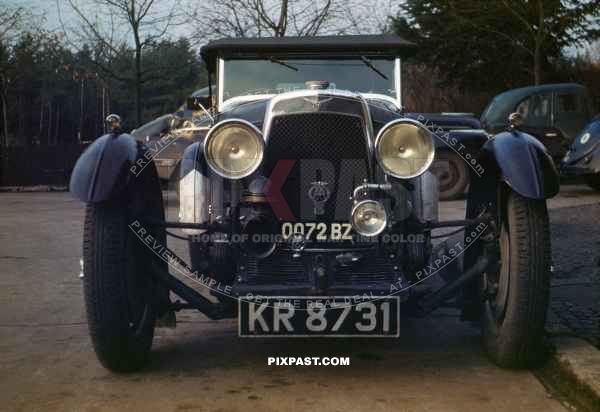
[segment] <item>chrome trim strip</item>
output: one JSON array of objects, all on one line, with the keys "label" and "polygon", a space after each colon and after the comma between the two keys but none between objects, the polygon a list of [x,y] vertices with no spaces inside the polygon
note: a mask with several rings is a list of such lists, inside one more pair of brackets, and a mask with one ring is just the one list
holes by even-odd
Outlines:
[{"label": "chrome trim strip", "polygon": [[190,132],[203,131],[207,131],[211,129],[211,127],[209,126],[191,126],[189,127],[185,127],[177,129],[173,129],[174,132]]},{"label": "chrome trim strip", "polygon": [[395,73],[394,79],[396,91],[396,97],[398,106],[402,109],[402,90],[401,67],[401,59],[397,57],[396,59],[395,57],[394,73]]},{"label": "chrome trim strip", "polygon": [[216,82],[217,84],[217,92],[218,96],[217,103],[217,112],[220,112],[220,109],[223,103],[224,83],[224,62],[223,58],[219,58],[217,62],[217,69],[218,73]]},{"label": "chrome trim strip", "polygon": [[457,129],[456,126],[452,126],[455,128],[451,128],[447,131],[451,132],[455,132],[453,131],[464,133],[475,133],[479,134],[483,133],[488,134],[484,129],[473,129],[469,128],[461,129]]},{"label": "chrome trim strip", "polygon": [[266,100],[272,98],[277,94],[257,94],[255,95],[244,95],[232,97],[223,102],[219,112],[225,112],[230,108],[228,107],[237,103],[242,104],[257,101]]},{"label": "chrome trim strip", "polygon": [[402,107],[398,106],[398,102],[396,98],[387,95],[374,93],[361,93],[359,94],[368,100],[380,100],[388,102],[392,104],[399,109],[402,109]]},{"label": "chrome trim strip", "polygon": [[[210,129],[202,143],[204,156],[207,164],[213,172],[222,177],[232,180],[237,180],[245,178],[255,172],[261,165],[264,157],[265,145],[265,138],[259,129],[253,124],[243,119],[232,118],[234,119],[230,119],[222,120]],[[258,135],[260,143],[262,141],[262,152],[259,160],[253,168],[248,172],[245,175],[233,177],[223,174],[214,167],[208,155],[207,148],[208,142],[210,142],[212,135],[221,128],[226,126],[230,123],[240,123],[248,127]]]}]

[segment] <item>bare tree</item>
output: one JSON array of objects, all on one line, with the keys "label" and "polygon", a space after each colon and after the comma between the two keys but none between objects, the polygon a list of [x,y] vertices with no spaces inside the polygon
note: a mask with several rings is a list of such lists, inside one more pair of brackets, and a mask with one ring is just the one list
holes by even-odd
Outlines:
[{"label": "bare tree", "polygon": [[[136,112],[136,123],[140,125],[142,118],[142,88],[145,81],[145,72],[142,66],[144,49],[167,34],[170,29],[187,21],[189,16],[185,13],[180,0],[157,1],[153,0],[66,0],[70,8],[78,18],[80,25],[76,27],[71,27],[68,31],[74,35],[80,41],[86,41],[99,44],[109,60],[127,51],[126,45],[133,44],[135,66],[133,83],[134,87]],[[124,80],[120,74],[112,72],[108,67],[103,67],[111,76],[119,80]],[[56,1],[60,12],[61,8],[59,0]]]},{"label": "bare tree", "polygon": [[373,32],[380,33],[384,31],[388,16],[392,14],[393,4],[391,0],[381,0],[367,4],[363,1],[343,0],[231,0],[227,1],[209,0],[198,6],[197,14],[200,24],[195,36],[203,40],[222,37],[303,36]]},{"label": "bare tree", "polygon": [[20,7],[7,7],[0,9],[0,103],[2,110],[2,132],[0,135],[0,147],[5,146],[8,138],[8,95],[9,78],[7,73],[8,67],[8,50],[9,44],[20,28],[21,24],[28,15],[27,9]]},{"label": "bare tree", "polygon": [[391,31],[392,20],[392,16],[398,15],[399,7],[397,0],[379,0],[374,2],[356,1],[348,1],[343,9],[343,13],[340,21],[339,34],[357,34],[370,33],[374,34],[387,33]]}]

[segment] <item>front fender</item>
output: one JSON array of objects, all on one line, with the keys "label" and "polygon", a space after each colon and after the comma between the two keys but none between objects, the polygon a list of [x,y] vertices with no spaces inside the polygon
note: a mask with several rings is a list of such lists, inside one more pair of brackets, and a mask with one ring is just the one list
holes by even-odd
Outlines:
[{"label": "front fender", "polygon": [[545,146],[531,135],[516,130],[500,133],[483,145],[479,159],[486,175],[495,174],[517,193],[524,197],[532,199],[546,199],[555,196],[560,189],[558,173],[553,161]]},{"label": "front fender", "polygon": [[123,191],[135,176],[129,169],[135,164],[138,154],[138,143],[130,134],[108,134],[97,139],[86,149],[76,162],[70,181],[70,191],[80,200],[87,203],[95,203],[105,201],[113,198]]}]

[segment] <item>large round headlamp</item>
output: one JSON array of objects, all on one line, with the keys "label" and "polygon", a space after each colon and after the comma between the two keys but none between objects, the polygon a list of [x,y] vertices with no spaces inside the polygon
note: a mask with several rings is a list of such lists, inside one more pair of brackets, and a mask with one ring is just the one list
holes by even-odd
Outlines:
[{"label": "large round headlamp", "polygon": [[207,163],[214,172],[221,176],[231,179],[240,179],[248,176],[255,172],[262,162],[264,151],[264,141],[261,132],[253,125],[246,121],[238,119],[233,119],[220,122],[211,129],[204,140],[204,153]]},{"label": "large round headlamp", "polygon": [[380,202],[373,200],[363,200],[354,206],[351,213],[351,224],[355,231],[360,235],[368,237],[375,236],[381,233],[385,228],[387,224],[387,214],[384,206]]},{"label": "large round headlamp", "polygon": [[398,178],[406,179],[418,176],[425,172],[430,166],[434,159],[435,149],[432,134],[420,123],[410,119],[398,119],[387,124],[381,129],[376,138],[375,147],[376,156],[379,164],[385,173]]}]

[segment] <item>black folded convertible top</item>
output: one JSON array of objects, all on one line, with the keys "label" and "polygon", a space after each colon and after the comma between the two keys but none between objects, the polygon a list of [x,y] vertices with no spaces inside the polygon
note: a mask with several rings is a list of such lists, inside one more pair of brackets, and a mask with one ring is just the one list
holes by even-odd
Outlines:
[{"label": "black folded convertible top", "polygon": [[287,54],[301,55],[306,53],[325,52],[332,56],[341,55],[398,55],[405,56],[414,53],[416,48],[415,44],[395,35],[346,35],[342,36],[289,37],[241,38],[229,38],[211,41],[201,49],[201,54],[210,67],[217,57],[226,57],[250,55]]}]

